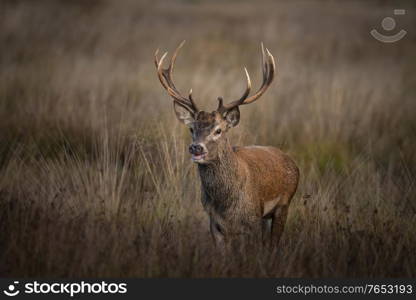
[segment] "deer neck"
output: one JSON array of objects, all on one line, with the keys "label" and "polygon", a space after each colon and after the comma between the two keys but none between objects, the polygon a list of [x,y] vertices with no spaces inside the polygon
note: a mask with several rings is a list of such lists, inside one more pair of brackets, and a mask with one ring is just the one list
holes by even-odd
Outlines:
[{"label": "deer neck", "polygon": [[198,165],[198,170],[200,175],[203,192],[213,201],[220,202],[222,207],[227,204],[231,205],[232,201],[238,198],[239,191],[238,182],[239,182],[238,177],[239,172],[237,159],[232,147],[227,138],[219,146],[218,159],[208,164]]}]

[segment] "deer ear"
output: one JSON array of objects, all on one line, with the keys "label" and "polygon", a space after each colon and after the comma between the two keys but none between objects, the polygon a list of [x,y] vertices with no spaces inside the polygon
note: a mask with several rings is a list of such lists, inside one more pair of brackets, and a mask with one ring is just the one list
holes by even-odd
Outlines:
[{"label": "deer ear", "polygon": [[238,125],[240,118],[240,112],[238,106],[236,106],[230,110],[226,111],[225,116],[225,120],[227,121],[228,127],[232,128]]},{"label": "deer ear", "polygon": [[191,112],[190,112],[185,108],[181,105],[175,102],[174,100],[174,110],[177,117],[179,121],[180,121],[186,125],[189,126],[194,120],[194,118]]}]

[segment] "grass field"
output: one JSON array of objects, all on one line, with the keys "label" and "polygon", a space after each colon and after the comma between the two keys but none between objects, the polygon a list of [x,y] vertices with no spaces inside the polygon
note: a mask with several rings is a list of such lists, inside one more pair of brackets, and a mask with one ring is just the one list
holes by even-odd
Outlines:
[{"label": "grass field", "polygon": [[[390,1],[178,1],[51,1],[8,1],[0,0],[0,276],[102,277],[416,277],[416,59],[415,4],[404,0],[401,7]],[[176,65],[175,82],[184,93],[192,86],[196,100],[204,110],[215,110],[217,97],[238,98],[244,89],[243,66],[247,66],[255,87],[260,85],[260,41],[264,42],[277,60],[278,77],[264,97],[254,104],[242,107],[240,125],[232,131],[232,143],[240,145],[260,144],[280,147],[294,158],[301,171],[301,181],[291,206],[287,226],[278,251],[271,255],[260,249],[249,248],[225,257],[214,248],[209,234],[208,219],[199,200],[199,177],[187,151],[190,134],[175,118],[170,99],[158,82],[153,62],[155,48],[172,51],[185,38],[186,43]],[[378,42],[368,32],[373,28],[380,30],[380,21],[396,8],[407,9],[408,15],[396,16],[397,28],[409,31],[403,40],[390,44]]]}]

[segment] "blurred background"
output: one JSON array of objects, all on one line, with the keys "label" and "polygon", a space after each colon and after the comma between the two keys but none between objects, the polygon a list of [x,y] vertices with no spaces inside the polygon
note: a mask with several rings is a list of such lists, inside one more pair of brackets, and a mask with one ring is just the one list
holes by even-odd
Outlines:
[{"label": "blurred background", "polygon": [[[413,1],[332,1],[328,0],[262,1],[154,0],[150,1],[70,0],[11,1],[0,0],[0,276],[97,277],[408,277],[416,276],[416,201],[415,197],[416,145],[416,6]],[[218,95],[232,101],[240,96],[245,86],[244,66],[248,67],[255,89],[261,84],[260,43],[264,42],[276,59],[278,75],[272,86],[258,103],[242,107],[240,125],[232,131],[232,142],[237,145],[261,144],[280,147],[294,158],[301,170],[301,182],[292,203],[286,229],[278,251],[271,255],[261,249],[244,249],[230,257],[224,257],[213,247],[208,230],[208,220],[199,199],[199,178],[187,152],[189,133],[175,118],[171,101],[157,79],[153,58],[155,49],[173,51],[182,40],[187,41],[176,62],[175,83],[184,94],[192,87],[195,100],[205,110],[215,110]],[[403,39],[394,43],[382,43],[369,34],[373,28],[385,35],[393,35],[402,29],[408,32]],[[383,29],[381,22],[387,16],[395,18],[396,28],[390,31]],[[406,15],[394,16],[393,9],[406,9]]]}]

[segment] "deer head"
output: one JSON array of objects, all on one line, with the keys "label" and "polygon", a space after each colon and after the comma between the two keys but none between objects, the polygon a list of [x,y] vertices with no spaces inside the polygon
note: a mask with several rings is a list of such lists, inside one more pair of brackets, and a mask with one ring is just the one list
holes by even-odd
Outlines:
[{"label": "deer head", "polygon": [[158,49],[155,53],[155,63],[159,79],[162,85],[173,99],[174,110],[178,119],[189,127],[192,137],[192,143],[189,148],[193,161],[202,164],[210,163],[218,158],[220,145],[224,143],[226,139],[226,134],[230,128],[234,127],[239,123],[240,117],[239,106],[249,104],[254,102],[260,98],[268,88],[273,80],[275,72],[275,64],[274,59],[268,49],[261,44],[262,56],[263,81],[261,86],[257,92],[250,96],[251,86],[251,81],[246,68],[244,68],[247,81],[247,86],[242,96],[237,100],[224,105],[222,97],[218,97],[218,108],[214,111],[210,112],[200,111],[197,107],[192,96],[192,88],[187,97],[182,96],[176,87],[173,81],[173,70],[175,61],[178,53],[186,41],[183,41],[175,51],[167,69],[163,68],[163,62],[167,55],[167,51],[158,60]]}]

